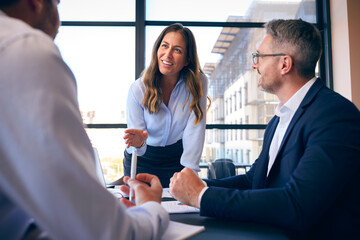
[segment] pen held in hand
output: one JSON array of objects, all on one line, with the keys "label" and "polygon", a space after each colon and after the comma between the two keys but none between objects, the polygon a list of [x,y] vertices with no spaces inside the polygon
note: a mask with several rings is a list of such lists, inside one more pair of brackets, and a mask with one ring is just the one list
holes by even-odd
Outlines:
[{"label": "pen held in hand", "polygon": [[[135,149],[132,154],[131,167],[130,178],[135,179],[136,175],[137,165],[137,152]],[[130,188],[129,200],[132,201],[133,201],[133,190],[134,189]]]}]

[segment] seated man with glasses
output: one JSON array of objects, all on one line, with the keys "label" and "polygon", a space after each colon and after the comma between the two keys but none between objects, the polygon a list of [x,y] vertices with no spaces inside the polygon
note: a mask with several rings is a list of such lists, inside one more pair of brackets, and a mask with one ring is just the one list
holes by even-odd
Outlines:
[{"label": "seated man with glasses", "polygon": [[284,229],[293,237],[323,239],[358,239],[360,235],[360,123],[360,112],[351,102],[323,85],[323,81],[315,77],[315,67],[322,53],[321,34],[312,24],[299,20],[273,20],[265,25],[266,35],[259,47],[257,53],[252,53],[253,61],[252,67],[260,74],[258,85],[262,90],[276,95],[281,100],[275,111],[276,115],[268,124],[264,137],[262,150],[258,158],[246,174],[218,180],[206,180],[206,184],[190,169],[186,168],[172,176],[169,190],[173,196],[183,203],[200,208],[200,215],[206,216],[267,224]]}]

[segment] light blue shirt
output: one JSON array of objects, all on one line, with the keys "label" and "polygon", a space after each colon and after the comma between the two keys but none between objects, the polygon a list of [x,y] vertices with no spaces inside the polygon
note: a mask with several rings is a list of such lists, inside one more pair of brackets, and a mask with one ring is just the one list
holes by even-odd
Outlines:
[{"label": "light blue shirt", "polygon": [[[173,144],[182,139],[184,150],[180,162],[183,166],[188,167],[196,171],[200,171],[199,166],[201,156],[204,144],[206,123],[206,111],[208,83],[207,78],[204,74],[201,74],[203,93],[200,104],[204,114],[202,120],[196,125],[194,125],[195,115],[193,111],[189,111],[189,107],[192,100],[192,96],[188,90],[183,77],[179,79],[171,94],[168,106],[161,102],[159,112],[151,114],[144,107],[142,103],[146,90],[142,77],[135,81],[131,86],[129,90],[127,102],[127,124],[129,129],[136,129],[147,130],[149,135],[145,145],[137,149],[138,155],[141,156],[146,152],[146,144],[152,146],[165,146]],[[132,154],[133,148],[125,149]]]},{"label": "light blue shirt", "polygon": [[314,83],[316,79],[316,76],[310,80],[301,88],[284,104],[280,102],[277,106],[275,110],[275,115],[279,117],[280,119],[276,129],[270,146],[269,153],[269,158],[267,175],[268,175],[274,162],[279,149],[281,143],[284,137],[286,131],[294,115],[305,96],[311,87]]}]

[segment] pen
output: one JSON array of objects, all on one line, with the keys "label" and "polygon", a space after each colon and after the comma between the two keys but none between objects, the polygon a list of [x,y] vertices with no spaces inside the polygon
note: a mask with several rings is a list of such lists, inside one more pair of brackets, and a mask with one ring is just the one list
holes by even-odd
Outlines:
[{"label": "pen", "polygon": [[[137,152],[135,149],[132,154],[131,167],[131,169],[130,178],[135,179],[137,166]],[[133,197],[133,190],[134,189],[130,188],[129,201],[131,201],[132,203]]]}]

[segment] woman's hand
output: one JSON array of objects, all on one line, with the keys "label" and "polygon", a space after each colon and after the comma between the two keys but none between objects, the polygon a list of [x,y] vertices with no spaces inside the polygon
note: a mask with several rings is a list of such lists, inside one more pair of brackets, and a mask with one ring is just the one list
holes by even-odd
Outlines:
[{"label": "woman's hand", "polygon": [[126,129],[125,132],[126,135],[124,136],[125,142],[126,145],[127,143],[127,148],[129,148],[131,146],[138,148],[140,148],[146,140],[148,137],[148,133],[147,131],[143,131],[139,129]]}]

